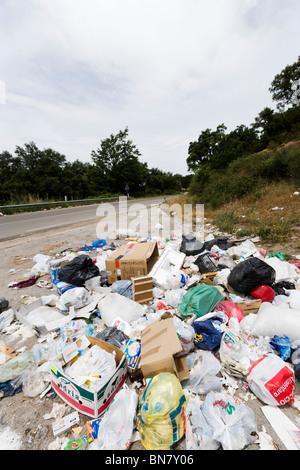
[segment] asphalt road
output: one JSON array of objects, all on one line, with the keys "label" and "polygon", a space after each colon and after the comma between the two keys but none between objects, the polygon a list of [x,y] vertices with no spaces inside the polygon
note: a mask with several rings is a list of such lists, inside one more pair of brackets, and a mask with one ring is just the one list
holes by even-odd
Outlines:
[{"label": "asphalt road", "polygon": [[[90,222],[95,222],[100,219],[97,214],[97,210],[100,204],[98,203],[93,205],[75,206],[64,208],[56,208],[35,212],[28,212],[4,216],[0,218],[0,241],[4,241],[26,236],[32,234],[68,226]],[[149,198],[132,200],[128,200],[127,208],[136,203],[142,204],[147,207],[159,204],[164,201],[164,197]],[[108,203],[114,206],[117,214],[123,211],[123,206],[117,201]]]}]

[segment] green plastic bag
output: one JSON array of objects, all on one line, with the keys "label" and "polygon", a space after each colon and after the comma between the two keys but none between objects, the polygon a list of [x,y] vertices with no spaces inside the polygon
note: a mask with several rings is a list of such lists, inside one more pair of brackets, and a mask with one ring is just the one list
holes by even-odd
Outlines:
[{"label": "green plastic bag", "polygon": [[218,289],[214,286],[204,284],[200,284],[200,285],[193,287],[187,291],[178,307],[179,307],[179,315],[185,319],[190,317],[195,314],[197,318],[206,314],[212,311],[220,301],[224,300],[222,295]]},{"label": "green plastic bag", "polygon": [[185,412],[187,401],[178,378],[173,374],[168,372],[164,372],[158,374],[151,378],[140,397],[139,396],[138,415],[138,428],[142,445],[148,450],[168,450],[173,448],[176,443],[184,436],[186,428],[186,419]]}]

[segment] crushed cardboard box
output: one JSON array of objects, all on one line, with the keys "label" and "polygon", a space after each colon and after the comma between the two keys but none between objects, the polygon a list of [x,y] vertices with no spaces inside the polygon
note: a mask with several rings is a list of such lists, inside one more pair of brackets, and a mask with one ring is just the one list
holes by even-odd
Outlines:
[{"label": "crushed cardboard box", "polygon": [[189,373],[186,356],[176,357],[176,354],[182,353],[182,347],[177,334],[172,317],[162,318],[154,322],[144,329],[141,334],[141,357],[140,366],[144,377],[149,378],[161,372],[170,372],[175,374],[180,381],[189,378]]}]

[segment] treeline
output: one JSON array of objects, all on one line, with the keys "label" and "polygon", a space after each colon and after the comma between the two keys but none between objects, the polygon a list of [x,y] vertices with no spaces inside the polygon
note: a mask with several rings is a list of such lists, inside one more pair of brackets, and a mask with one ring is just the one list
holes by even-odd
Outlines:
[{"label": "treeline", "polygon": [[[217,126],[216,130],[207,129],[201,132],[197,140],[189,144],[187,163],[189,169],[193,174],[189,192],[197,201],[217,207],[231,198],[243,196],[265,178],[272,180],[283,178],[298,182],[300,169],[299,160],[300,147],[294,148],[291,157],[288,150],[280,153],[275,151],[279,146],[293,140],[300,140],[300,55],[296,63],[288,66],[274,78],[269,89],[272,94],[272,100],[277,103],[277,110],[275,111],[268,107],[264,108],[254,120],[250,126],[240,125],[229,133],[224,123]],[[275,152],[266,154],[262,151],[267,149]]]},{"label": "treeline", "polygon": [[176,193],[188,187],[191,177],[163,171],[157,168],[148,168],[147,164],[139,160],[141,154],[134,144],[128,138],[128,127],[126,129],[101,141],[99,148],[91,152],[91,162],[84,162],[77,160],[69,162],[65,156],[50,148],[40,150],[34,142],[26,143],[23,147],[17,146],[13,155],[7,151],[0,152],[0,200],[2,205],[13,203],[21,203],[30,199],[47,201],[64,200],[65,196],[70,200],[124,195],[128,192],[130,196],[137,197]]}]

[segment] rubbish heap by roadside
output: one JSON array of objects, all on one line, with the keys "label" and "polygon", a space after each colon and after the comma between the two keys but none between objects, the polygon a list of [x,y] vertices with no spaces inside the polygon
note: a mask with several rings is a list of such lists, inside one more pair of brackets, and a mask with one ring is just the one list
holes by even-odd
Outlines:
[{"label": "rubbish heap by roadside", "polygon": [[[0,332],[2,338],[0,360],[0,392],[3,398],[21,392],[31,398],[51,393],[60,398],[62,404],[54,404],[53,413],[44,419],[53,418],[53,446],[63,450],[127,450],[138,439],[146,450],[172,450],[184,437],[186,450],[241,450],[254,443],[263,444],[266,432],[258,428],[256,416],[246,402],[251,397],[260,400],[262,411],[271,423],[286,425],[280,407],[299,406],[294,386],[300,377],[300,255],[286,261],[283,253],[269,253],[258,245],[258,238],[231,240],[209,234],[202,243],[192,234],[171,233],[169,239],[128,239],[123,245],[107,244],[105,239],[52,256],[37,254],[33,259],[35,264],[21,282],[9,284],[13,292],[37,284],[46,291],[38,299],[24,295],[18,309],[14,312],[6,298],[0,299]],[[25,328],[37,337],[32,349],[18,352],[7,346],[3,340],[11,329]],[[285,445],[299,450],[299,428],[289,421],[282,439]],[[78,423],[80,414],[86,416],[86,427],[76,439],[66,439],[65,433]],[[67,416],[63,414],[64,403],[75,410]]]}]

